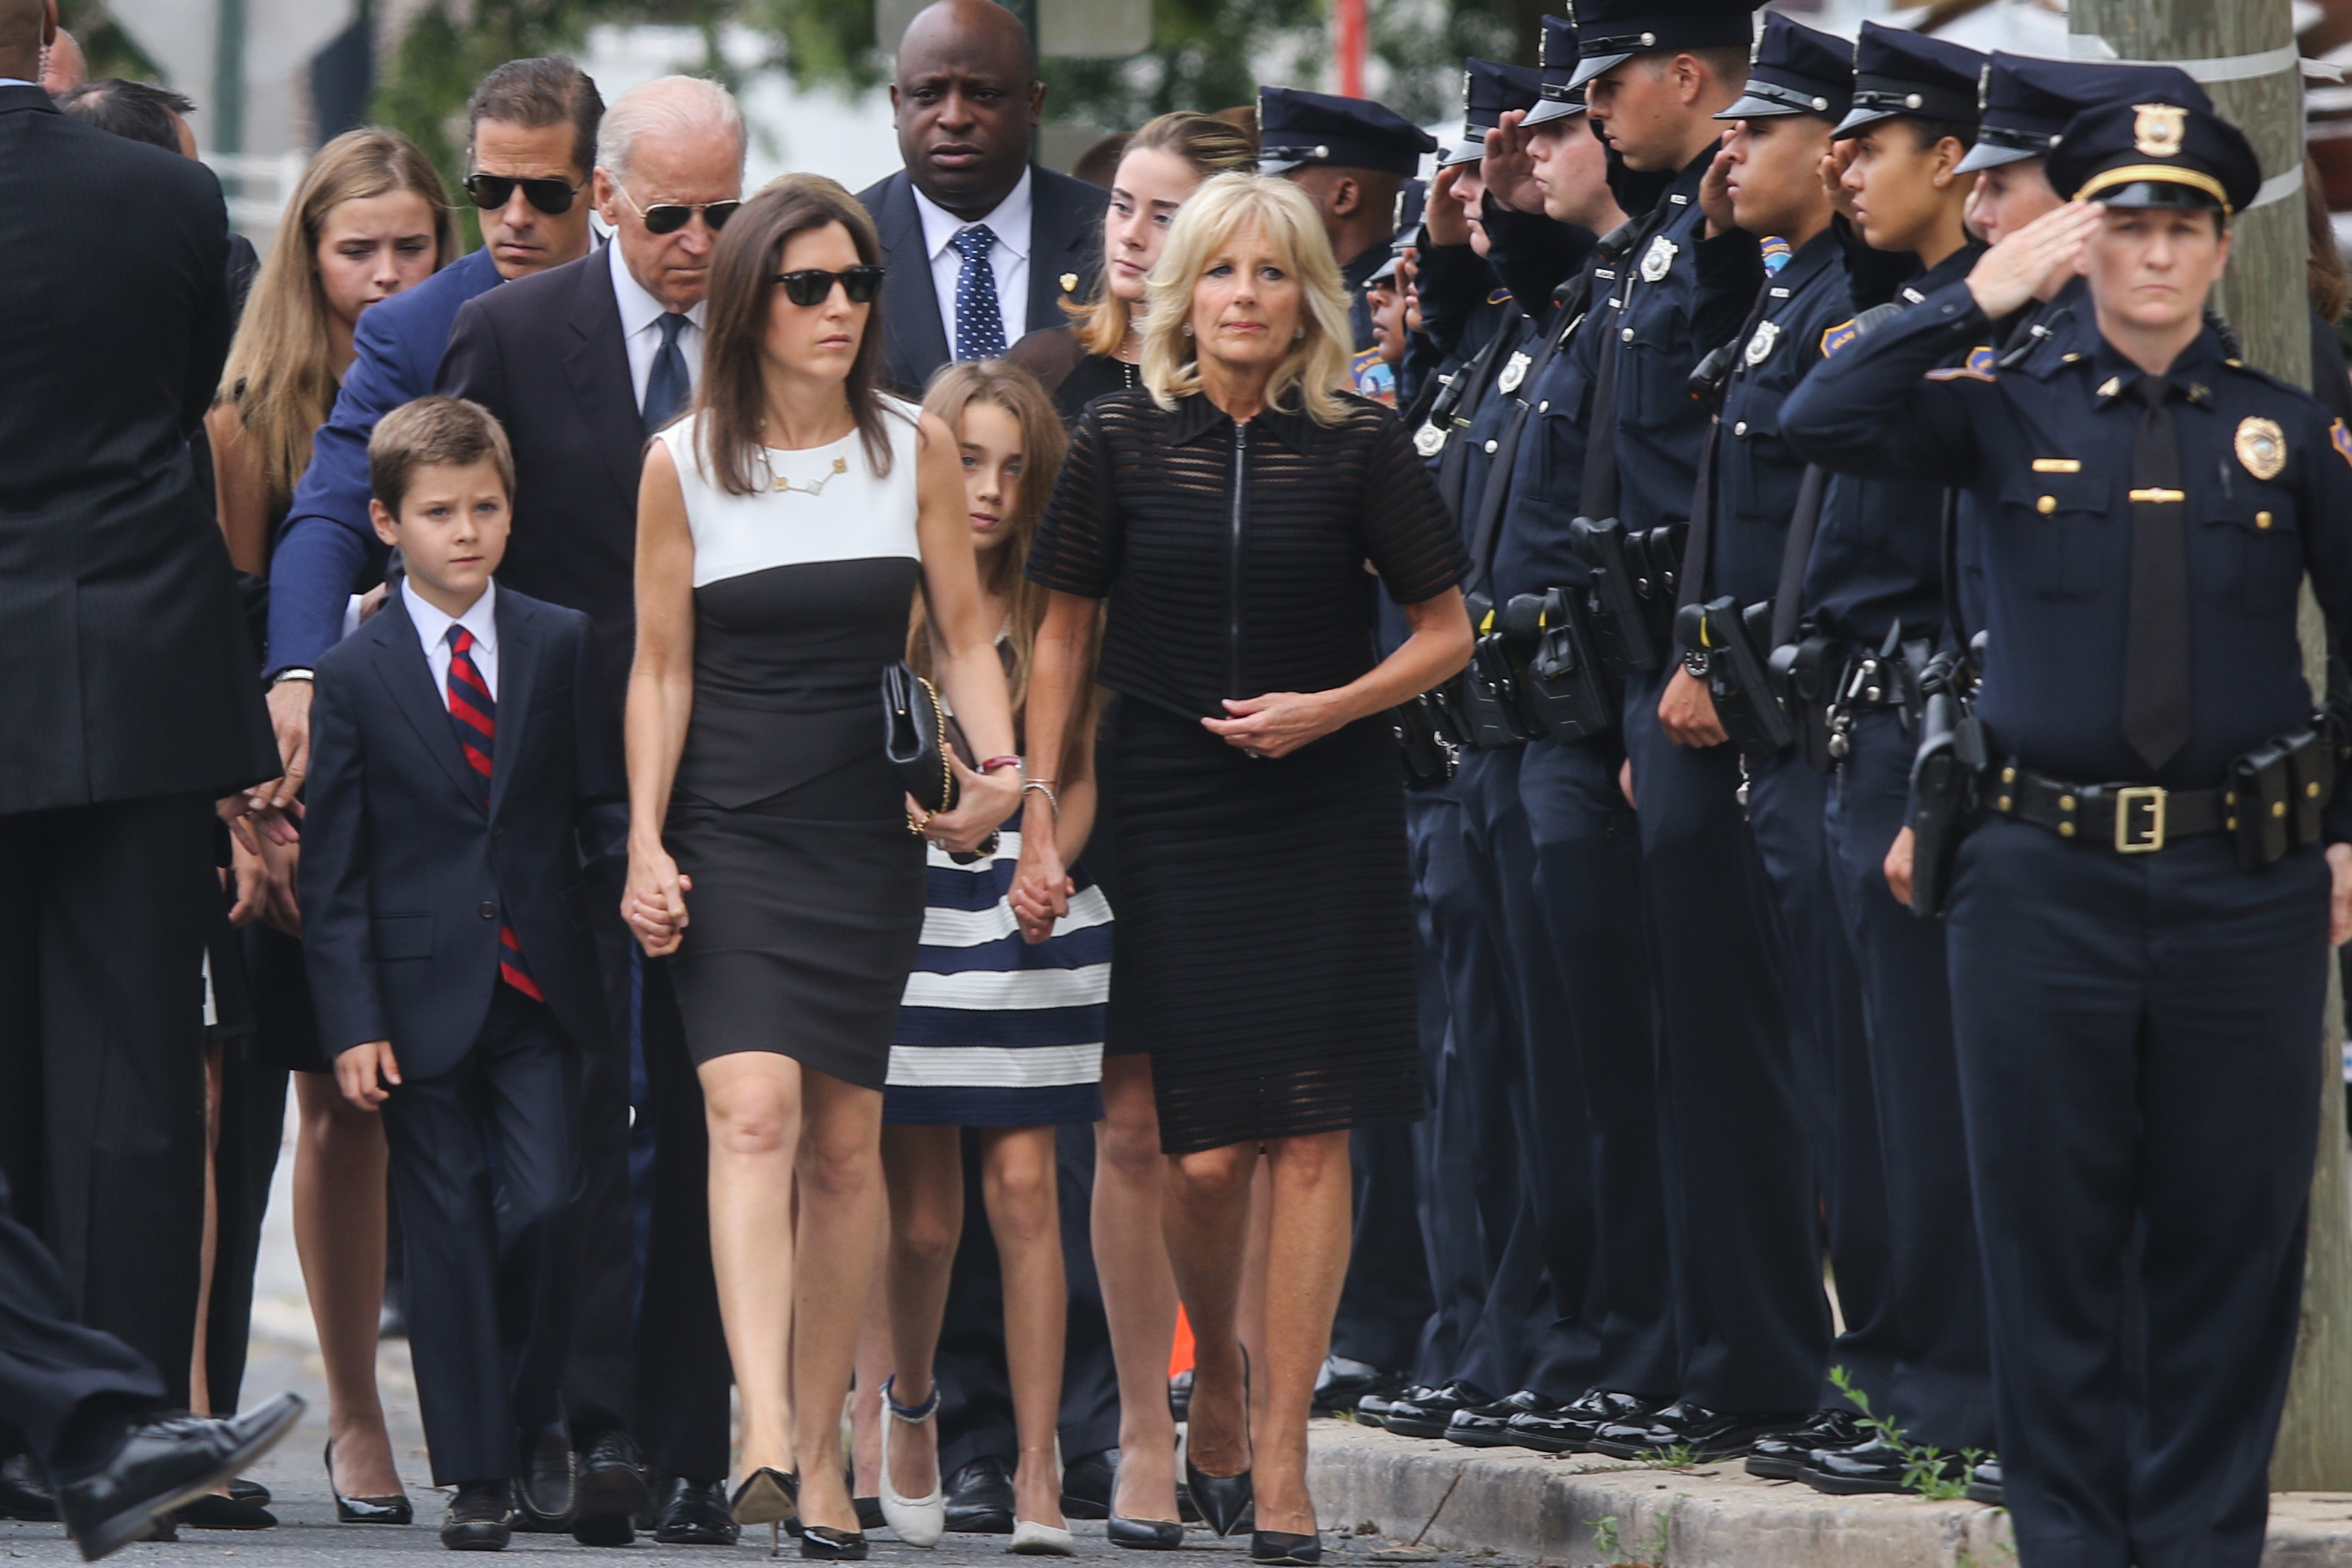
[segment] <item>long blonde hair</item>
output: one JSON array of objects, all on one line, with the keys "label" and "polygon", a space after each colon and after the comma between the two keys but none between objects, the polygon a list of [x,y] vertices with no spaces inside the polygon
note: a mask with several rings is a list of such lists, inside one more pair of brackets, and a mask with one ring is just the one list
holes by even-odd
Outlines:
[{"label": "long blonde hair", "polygon": [[1305,302],[1305,336],[1294,343],[1267,384],[1266,402],[1280,408],[1295,391],[1297,406],[1318,424],[1336,424],[1346,410],[1336,390],[1346,384],[1351,339],[1346,294],[1322,221],[1308,197],[1286,178],[1230,172],[1206,180],[1182,206],[1147,283],[1147,308],[1142,329],[1141,382],[1162,409],[1173,409],[1177,399],[1202,391],[1192,340],[1187,333],[1195,287],[1212,260],[1233,235],[1246,226],[1256,225],[1300,283]]},{"label": "long blonde hair", "polygon": [[[973,402],[990,402],[1008,414],[1021,430],[1023,469],[1013,505],[1005,520],[1005,541],[982,562],[982,591],[1007,598],[1010,663],[1007,676],[1015,719],[1024,706],[1036,635],[1048,606],[1049,591],[1027,579],[1023,569],[1066,450],[1066,433],[1041,385],[1028,371],[1002,359],[949,364],[930,382],[922,407],[960,436],[962,414]],[[933,670],[924,606],[919,595],[909,632],[908,660],[916,670],[929,678]]]},{"label": "long blonde hair", "polygon": [[457,258],[457,215],[429,160],[399,131],[367,126],[335,138],[313,155],[286,210],[257,275],[223,374],[218,398],[233,404],[260,458],[265,486],[276,503],[287,500],[311,459],[313,434],[331,413],[339,385],[332,357],[331,309],[318,275],[317,250],[328,214],[344,203],[405,191],[421,196],[435,212],[436,271]]},{"label": "long blonde hair", "polygon": [[[1227,172],[1255,172],[1257,160],[1256,143],[1246,132],[1224,120],[1194,111],[1180,110],[1156,117],[1136,131],[1121,152],[1120,161],[1139,151],[1166,152],[1185,162],[1202,181]],[[1132,323],[1129,303],[1110,289],[1107,254],[1090,298],[1083,303],[1064,302],[1063,308],[1072,318],[1073,333],[1086,352],[1105,358],[1118,353]]]}]

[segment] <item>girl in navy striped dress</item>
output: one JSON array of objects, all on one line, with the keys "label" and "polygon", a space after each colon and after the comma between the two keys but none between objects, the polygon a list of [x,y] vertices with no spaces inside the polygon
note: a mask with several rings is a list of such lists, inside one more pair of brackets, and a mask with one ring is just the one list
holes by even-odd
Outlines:
[{"label": "girl in navy striped dress", "polygon": [[[944,1501],[938,1477],[932,1362],[964,1207],[961,1128],[980,1128],[984,1204],[1002,1260],[1006,1350],[1021,1452],[1015,1472],[1013,1552],[1067,1555],[1073,1548],[1060,1508],[1055,1447],[1066,1299],[1056,1199],[1055,1125],[1097,1121],[1111,945],[1111,910],[1082,869],[1072,871],[1071,916],[1043,944],[1024,944],[1007,902],[1021,846],[1017,811],[993,856],[961,865],[936,846],[929,853],[926,915],[919,953],[905,994],[885,1092],[883,1150],[892,1218],[887,1274],[893,1378],[882,1385],[880,1499],[886,1518],[901,1541],[929,1545],[944,1529]],[[1024,370],[992,361],[950,365],[934,381],[923,406],[958,434],[983,594],[998,621],[1017,724],[1045,594],[1022,570],[1066,444],[1062,425],[1040,386]],[[1072,865],[1093,821],[1090,724],[1060,760],[1029,757],[1027,790],[1045,790],[1055,804],[1063,862]],[[925,672],[928,651],[919,606],[908,657]]]}]

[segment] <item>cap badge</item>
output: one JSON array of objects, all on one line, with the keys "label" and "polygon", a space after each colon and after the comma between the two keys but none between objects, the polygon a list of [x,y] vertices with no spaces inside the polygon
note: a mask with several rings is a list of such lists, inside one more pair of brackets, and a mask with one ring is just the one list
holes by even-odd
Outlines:
[{"label": "cap badge", "polygon": [[1516,392],[1523,381],[1531,362],[1530,355],[1523,351],[1514,351],[1497,377],[1496,387],[1499,393],[1509,394]]},{"label": "cap badge", "polygon": [[2139,153],[2155,158],[2169,158],[2178,155],[2182,149],[2188,110],[2183,107],[2162,103],[2135,104],[2135,147]]},{"label": "cap badge", "polygon": [[1061,290],[1066,294],[1075,292],[1079,280],[1076,272],[1064,272],[1058,280]]},{"label": "cap badge", "polygon": [[2286,462],[2287,449],[2282,427],[2274,421],[2261,416],[2249,416],[2239,423],[2234,438],[2234,451],[2242,466],[2256,479],[2266,482],[2276,478],[2283,471]]},{"label": "cap badge", "polygon": [[1640,264],[1639,276],[1643,282],[1655,283],[1667,277],[1679,248],[1662,234],[1654,237]]},{"label": "cap badge", "polygon": [[1780,330],[1779,324],[1771,319],[1759,322],[1746,347],[1744,353],[1745,363],[1751,367],[1761,365],[1774,350]]}]

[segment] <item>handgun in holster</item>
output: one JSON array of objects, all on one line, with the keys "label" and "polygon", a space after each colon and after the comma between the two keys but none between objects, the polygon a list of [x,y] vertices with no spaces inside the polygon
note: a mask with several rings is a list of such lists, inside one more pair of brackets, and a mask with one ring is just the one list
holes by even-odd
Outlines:
[{"label": "handgun in holster", "polygon": [[1647,530],[1643,537],[1642,553],[1648,564],[1649,596],[1645,601],[1653,636],[1670,648],[1675,635],[1681,566],[1687,547],[1689,522],[1675,520]]},{"label": "handgun in holster", "polygon": [[1454,715],[1461,743],[1474,749],[1493,749],[1522,744],[1527,738],[1515,716],[1507,670],[1498,672],[1485,648],[1494,631],[1495,612],[1491,598],[1480,591],[1465,596],[1475,640],[1471,660],[1458,685],[1458,708]]},{"label": "handgun in holster", "polygon": [[1590,592],[1601,657],[1612,674],[1621,678],[1658,669],[1663,660],[1663,641],[1653,634],[1636,583],[1635,570],[1627,555],[1628,534],[1620,520],[1577,517],[1570,522],[1569,539],[1570,549],[1591,570]]},{"label": "handgun in holster", "polygon": [[1458,747],[1446,733],[1440,709],[1433,695],[1424,693],[1392,709],[1391,716],[1400,749],[1407,789],[1421,790],[1436,787],[1453,778],[1458,765]]},{"label": "handgun in holster", "polygon": [[1966,664],[1948,652],[1932,658],[1922,675],[1921,742],[1911,773],[1914,848],[1911,909],[1922,918],[1943,914],[1959,843],[1982,818],[1982,780],[1990,762],[1989,745],[1981,720],[1974,715],[1971,700],[1972,678]]},{"label": "handgun in holster", "polygon": [[1500,620],[1506,643],[1517,657],[1516,689],[1522,710],[1543,734],[1564,744],[1575,744],[1615,730],[1622,719],[1622,689],[1603,666],[1590,610],[1582,591],[1570,588],[1554,588],[1540,595],[1517,595],[1506,604]]},{"label": "handgun in holster", "polygon": [[1681,646],[1705,654],[1707,685],[1718,721],[1744,757],[1754,758],[1772,755],[1793,742],[1796,731],[1771,685],[1760,644],[1769,636],[1770,608],[1769,601],[1741,611],[1735,598],[1725,596],[1706,603],[1685,605],[1677,615],[1676,634]]},{"label": "handgun in holster", "polygon": [[1813,632],[1771,650],[1767,670],[1796,731],[1797,744],[1807,765],[1819,773],[1831,773],[1851,747],[1843,733],[1832,726],[1832,712],[1841,679],[1849,659],[1850,644],[1844,640]]}]

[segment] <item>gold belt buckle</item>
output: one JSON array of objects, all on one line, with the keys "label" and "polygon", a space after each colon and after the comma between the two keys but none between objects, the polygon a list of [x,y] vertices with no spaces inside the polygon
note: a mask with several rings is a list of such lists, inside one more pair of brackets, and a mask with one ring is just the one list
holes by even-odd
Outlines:
[{"label": "gold belt buckle", "polygon": [[[2167,791],[2159,786],[2131,786],[2116,790],[2115,848],[2117,853],[2129,854],[2156,852],[2165,847],[2167,821]],[[2147,809],[2147,830],[2144,835],[2134,825],[2138,808]]]}]

